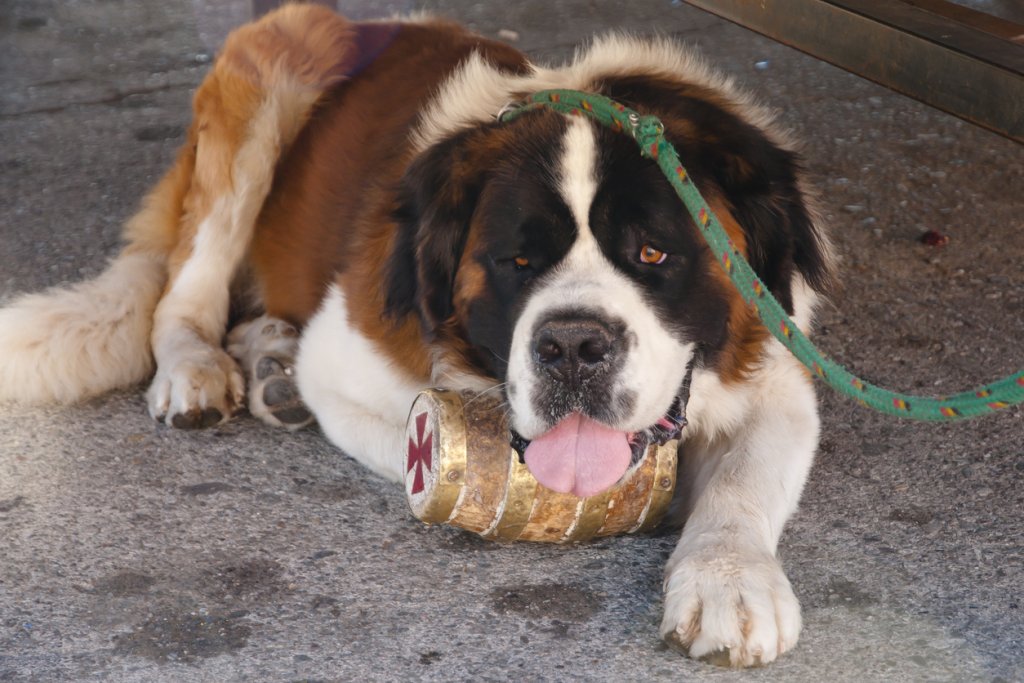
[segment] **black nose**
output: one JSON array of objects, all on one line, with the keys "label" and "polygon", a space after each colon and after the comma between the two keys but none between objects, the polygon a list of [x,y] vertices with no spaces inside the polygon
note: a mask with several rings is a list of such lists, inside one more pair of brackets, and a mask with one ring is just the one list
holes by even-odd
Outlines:
[{"label": "black nose", "polygon": [[556,380],[574,385],[593,376],[608,366],[616,351],[617,339],[611,327],[602,321],[590,318],[561,318],[550,320],[539,326],[534,335],[534,354],[539,365]]}]

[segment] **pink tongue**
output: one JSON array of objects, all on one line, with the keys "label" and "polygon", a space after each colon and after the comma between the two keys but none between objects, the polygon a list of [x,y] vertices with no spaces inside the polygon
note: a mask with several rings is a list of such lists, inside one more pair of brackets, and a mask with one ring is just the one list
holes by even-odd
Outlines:
[{"label": "pink tongue", "polygon": [[631,452],[626,433],[611,429],[591,419],[574,412],[565,418],[549,431],[531,442],[524,453],[525,463],[538,482],[555,491],[565,493],[570,491],[578,497],[586,497],[602,492],[617,482],[628,468],[631,458]]}]

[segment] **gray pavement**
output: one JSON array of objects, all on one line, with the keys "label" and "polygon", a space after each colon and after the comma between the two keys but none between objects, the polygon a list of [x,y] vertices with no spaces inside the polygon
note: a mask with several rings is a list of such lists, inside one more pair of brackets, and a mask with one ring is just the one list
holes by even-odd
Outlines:
[{"label": "gray pavement", "polygon": [[[311,430],[290,436],[244,417],[208,433],[174,432],[149,421],[140,388],[64,409],[0,408],[0,681],[589,680],[1024,681],[1024,412],[1019,410],[969,423],[937,426],[904,423],[869,413],[823,390],[824,441],[799,511],[782,539],[781,556],[804,608],[805,629],[799,646],[770,667],[739,674],[688,660],[659,643],[660,581],[672,536],[615,538],[569,548],[529,545],[497,546],[452,529],[422,527],[408,514],[402,492],[366,473]],[[820,318],[823,347],[870,378],[903,390],[941,394],[1005,374],[1024,364],[1024,158],[1019,147],[695,10],[664,0],[479,3],[438,0],[391,3],[390,8],[437,8],[488,35],[515,30],[518,46],[539,58],[560,59],[589,34],[613,27],[672,34],[701,45],[708,56],[771,106],[801,139],[842,259],[844,285]],[[0,4],[0,298],[94,275],[117,250],[120,224],[170,161],[188,120],[189,97],[224,30],[246,16],[248,2],[3,0]],[[925,247],[916,238],[928,228],[950,234],[946,248]],[[365,17],[383,4],[342,0],[356,14]]]}]

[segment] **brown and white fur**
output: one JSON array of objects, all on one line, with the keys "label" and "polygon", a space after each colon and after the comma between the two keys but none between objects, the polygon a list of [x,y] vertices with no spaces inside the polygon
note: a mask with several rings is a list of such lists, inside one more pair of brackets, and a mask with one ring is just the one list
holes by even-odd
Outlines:
[{"label": "brown and white fur", "polygon": [[[317,5],[293,5],[233,32],[194,99],[195,117],[177,161],[126,227],[126,248],[98,280],[25,298],[0,311],[0,400],[69,402],[152,378],[147,397],[152,416],[176,427],[207,427],[228,419],[243,406],[269,423],[297,427],[310,421],[292,386],[333,443],[384,478],[402,480],[404,420],[416,392],[428,386],[506,392],[514,428],[528,439],[539,437],[571,408],[631,434],[652,425],[670,409],[690,360],[696,360],[681,460],[685,527],[666,570],[662,634],[696,657],[724,657],[735,667],[769,662],[795,645],[801,626],[800,607],[774,552],[784,524],[794,512],[817,445],[819,427],[814,392],[806,372],[767,334],[729,286],[673,200],[616,187],[651,172],[593,124],[548,112],[500,125],[493,116],[504,104],[553,86],[604,92],[659,115],[732,237],[807,331],[817,296],[831,276],[829,250],[804,193],[797,160],[764,111],[690,52],[668,41],[614,36],[598,39],[567,65],[549,68],[532,64],[514,50],[433,18],[358,26]],[[614,351],[599,353],[601,387],[572,384],[537,356],[537,331],[568,312],[607,332]],[[538,247],[526,231],[508,240],[483,223],[502,212],[555,221],[539,231],[555,240]],[[661,271],[629,260],[656,237],[677,246]],[[364,65],[365,35],[387,36],[387,45]]]}]

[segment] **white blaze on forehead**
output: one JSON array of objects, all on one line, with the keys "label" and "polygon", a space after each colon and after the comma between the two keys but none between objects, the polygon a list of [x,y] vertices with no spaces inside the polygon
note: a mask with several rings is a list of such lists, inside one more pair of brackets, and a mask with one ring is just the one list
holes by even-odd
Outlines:
[{"label": "white blaze on forehead", "polygon": [[571,118],[569,127],[563,140],[563,153],[559,188],[574,218],[580,241],[592,238],[589,226],[589,211],[597,190],[596,168],[597,164],[597,151],[593,128],[581,118]]},{"label": "white blaze on forehead", "polygon": [[[584,309],[591,311],[605,311],[607,300],[598,295],[600,290],[607,287],[609,281],[618,279],[613,266],[603,254],[589,223],[590,211],[597,192],[598,179],[597,163],[598,159],[597,144],[592,126],[580,118],[570,118],[568,128],[564,136],[558,188],[573,217],[576,230],[576,237],[570,250],[556,268],[550,281],[548,297],[554,294],[554,300],[548,302],[547,308]],[[547,298],[542,294],[539,298],[543,300]]]}]

